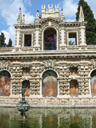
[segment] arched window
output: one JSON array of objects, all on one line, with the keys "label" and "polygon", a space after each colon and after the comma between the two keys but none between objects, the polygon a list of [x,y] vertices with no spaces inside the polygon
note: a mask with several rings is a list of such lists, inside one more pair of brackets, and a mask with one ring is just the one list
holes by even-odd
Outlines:
[{"label": "arched window", "polygon": [[26,88],[24,95],[25,96],[29,96],[30,94],[30,82],[26,80],[22,82],[22,86],[25,86],[25,90]]},{"label": "arched window", "polygon": [[78,96],[78,84],[77,80],[71,80],[70,83],[70,95],[73,96]]},{"label": "arched window", "polygon": [[57,78],[57,74],[53,71],[49,70],[45,72],[44,72],[43,76],[42,87],[42,93],[43,97],[50,96],[56,97],[57,95],[58,89],[57,85],[58,87]]},{"label": "arched window", "polygon": [[0,74],[0,96],[9,96],[10,94],[11,78],[10,73],[7,71],[1,71]]},{"label": "arched window", "polygon": [[44,50],[56,50],[57,48],[57,41],[56,34],[56,30],[52,28],[47,28],[49,29],[45,30],[44,35]]},{"label": "arched window", "polygon": [[92,96],[96,96],[96,70],[94,70],[93,72],[92,70],[90,83],[91,85],[91,92]]}]

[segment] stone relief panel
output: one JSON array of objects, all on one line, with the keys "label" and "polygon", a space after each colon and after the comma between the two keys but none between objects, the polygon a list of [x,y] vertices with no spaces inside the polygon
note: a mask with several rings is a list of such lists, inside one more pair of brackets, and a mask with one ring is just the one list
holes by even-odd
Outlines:
[{"label": "stone relief panel", "polygon": [[10,62],[9,60],[2,60],[4,61],[0,61],[0,67],[1,69],[5,68],[9,68]]},{"label": "stone relief panel", "polygon": [[45,68],[50,67],[48,68],[52,67],[54,68],[54,67],[56,63],[56,60],[48,59],[49,60],[44,60],[44,62]]}]

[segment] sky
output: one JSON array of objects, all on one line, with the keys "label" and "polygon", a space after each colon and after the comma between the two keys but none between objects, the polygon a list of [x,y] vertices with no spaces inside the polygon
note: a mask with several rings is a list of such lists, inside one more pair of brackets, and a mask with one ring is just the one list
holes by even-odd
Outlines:
[{"label": "sky", "polygon": [[[39,10],[39,14],[41,14],[41,6],[44,5],[46,6],[46,10],[48,8],[48,4],[50,4],[50,7],[52,3],[54,8],[55,6],[55,5],[59,4],[59,10],[60,8],[59,12],[61,12],[62,7],[64,12],[65,21],[73,21],[73,20],[75,21],[76,14],[79,0],[0,0],[0,33],[2,32],[4,33],[6,38],[5,42],[7,45],[9,38],[11,38],[13,43],[12,45],[14,46],[15,44],[15,31],[14,24],[18,23],[17,22],[17,18],[19,9],[21,6],[22,15],[22,17],[24,13],[25,17],[25,23],[33,23],[35,19],[37,10]],[[91,8],[91,9],[93,12],[95,18],[96,20],[96,0],[85,0]]]}]

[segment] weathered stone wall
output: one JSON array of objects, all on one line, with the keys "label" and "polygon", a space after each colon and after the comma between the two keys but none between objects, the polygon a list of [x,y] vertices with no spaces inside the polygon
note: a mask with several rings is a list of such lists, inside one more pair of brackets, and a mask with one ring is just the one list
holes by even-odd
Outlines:
[{"label": "weathered stone wall", "polygon": [[[11,54],[10,54],[5,53],[1,58],[0,63],[0,72],[4,70],[8,71],[10,73],[11,77],[11,89],[10,96],[0,96],[0,106],[12,105],[15,106],[21,96],[22,88],[22,82],[26,80],[29,80],[30,84],[30,96],[26,97],[31,106],[74,106],[96,106],[95,103],[96,98],[91,96],[91,92],[90,81],[91,77],[90,74],[95,68],[96,70],[96,63],[95,54],[84,54],[80,55],[79,56],[80,52],[79,50],[79,54],[71,54],[70,52],[68,56],[67,51],[64,55],[61,51],[60,54],[57,50],[56,53],[50,52],[50,53],[46,55],[45,52],[39,55],[35,55],[39,53],[35,52],[33,55],[29,54],[23,55],[23,51],[21,56],[19,49],[20,48],[18,48],[13,49],[12,57]],[[44,72],[50,70],[54,71],[57,75],[58,87],[58,93],[56,98],[54,97],[42,97],[42,77]],[[70,95],[70,81],[72,80],[77,80],[79,86],[78,88],[79,92],[77,97],[74,96],[73,99]],[[70,67],[78,67],[77,76],[72,76],[71,74]],[[23,68],[29,68],[30,70],[30,74],[26,76],[27,75],[23,75]],[[29,49],[29,53],[31,52],[31,48],[26,48],[25,49],[26,53],[28,49]],[[17,51],[17,56],[16,54],[13,53]],[[44,56],[41,55],[43,54]]]},{"label": "weathered stone wall", "polygon": [[[51,70],[56,71],[56,72],[58,76],[57,78],[58,82],[58,95],[70,95],[70,81],[73,80],[77,80],[79,85],[79,95],[90,95],[90,82],[89,84],[90,75],[89,75],[91,71],[93,68],[93,66],[91,62],[87,60],[75,60],[73,61],[69,59],[59,58],[49,59],[45,58],[41,59],[43,58],[38,59],[40,58],[36,59],[29,60],[31,59],[22,60],[24,59],[12,60],[8,61],[8,62],[3,60],[2,62],[1,60],[1,70],[5,70],[5,69],[11,72],[12,75],[11,80],[12,86],[11,84],[12,90],[11,94],[14,95],[19,95],[21,94],[22,86],[22,82],[25,80],[29,80],[30,84],[30,95],[43,95],[41,94],[42,88],[42,77],[43,73],[41,73],[45,70]],[[70,67],[77,67],[78,69],[78,77],[72,76],[71,77]],[[30,70],[30,74],[27,76],[23,76],[23,68],[29,68]]]}]

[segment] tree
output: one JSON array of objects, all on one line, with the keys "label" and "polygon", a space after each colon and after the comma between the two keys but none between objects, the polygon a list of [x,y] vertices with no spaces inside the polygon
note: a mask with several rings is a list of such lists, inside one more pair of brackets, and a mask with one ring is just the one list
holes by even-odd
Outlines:
[{"label": "tree", "polygon": [[5,47],[6,46],[5,39],[6,39],[3,32],[2,34],[1,32],[0,39],[0,47]]},{"label": "tree", "polygon": [[7,47],[12,47],[12,41],[10,37],[9,39],[9,43],[8,41]]},{"label": "tree", "polygon": [[69,45],[75,45],[75,42],[70,40],[69,43]]},{"label": "tree", "polygon": [[86,43],[89,44],[96,44],[96,23],[93,12],[92,11],[90,8],[91,7],[87,4],[88,3],[83,0],[79,0],[78,7],[78,9],[76,10],[78,10],[76,14],[76,20],[80,19],[79,18],[80,6],[82,6],[84,14],[85,21],[87,21],[86,32]]}]

